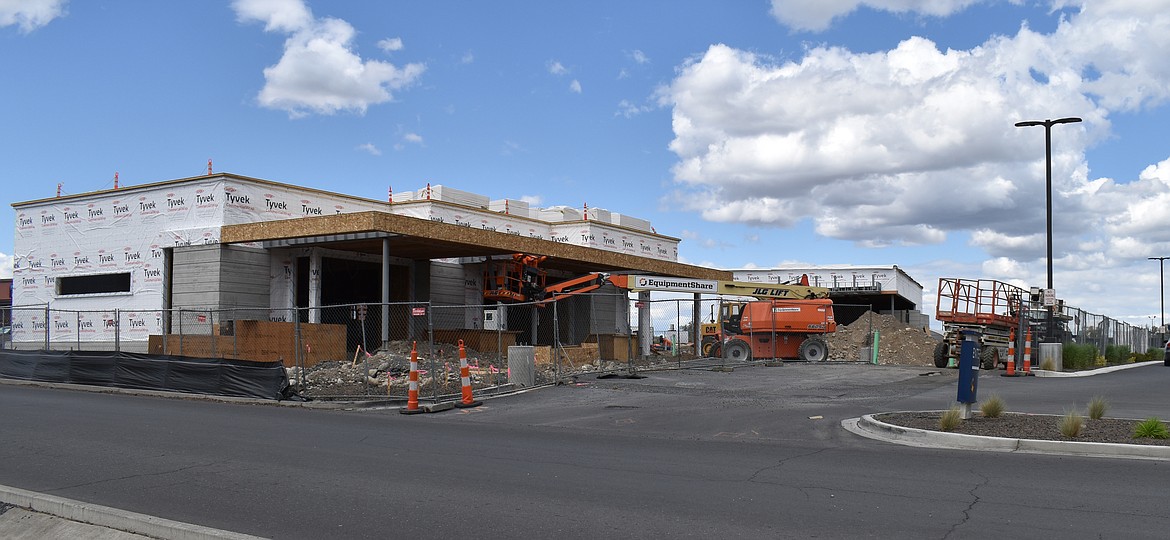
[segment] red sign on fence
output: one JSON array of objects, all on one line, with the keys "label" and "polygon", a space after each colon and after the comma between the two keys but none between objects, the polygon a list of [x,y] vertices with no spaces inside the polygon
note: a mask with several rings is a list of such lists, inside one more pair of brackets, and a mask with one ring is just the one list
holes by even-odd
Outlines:
[{"label": "red sign on fence", "polygon": [[411,312],[412,316],[426,316],[426,307],[412,307]]}]

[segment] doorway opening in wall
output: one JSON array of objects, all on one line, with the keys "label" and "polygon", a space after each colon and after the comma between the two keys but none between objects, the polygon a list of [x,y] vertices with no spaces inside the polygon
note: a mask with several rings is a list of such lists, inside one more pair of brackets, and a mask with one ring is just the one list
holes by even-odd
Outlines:
[{"label": "doorway opening in wall", "polygon": [[[352,351],[361,343],[364,323],[366,340],[363,349],[375,352],[381,345],[381,311],[378,307],[381,303],[381,286],[382,272],[380,262],[376,262],[330,257],[321,257],[320,300],[318,305],[322,306],[319,322],[327,324],[344,324],[347,329],[347,348]],[[310,257],[298,257],[296,261],[296,304],[298,308],[308,308],[310,304]],[[408,301],[409,276],[406,267],[391,265],[390,270],[390,299],[391,303]],[[404,339],[408,331],[405,320],[400,320],[399,313],[406,308],[399,306],[392,306],[389,323],[390,339]],[[366,304],[370,306],[364,321],[354,320],[352,304]],[[298,309],[298,316],[303,324],[311,321],[308,309]]]}]

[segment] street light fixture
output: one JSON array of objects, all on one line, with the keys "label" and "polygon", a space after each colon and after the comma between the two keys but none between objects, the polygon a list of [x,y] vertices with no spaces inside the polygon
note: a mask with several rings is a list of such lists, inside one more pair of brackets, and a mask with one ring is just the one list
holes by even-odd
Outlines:
[{"label": "street light fixture", "polygon": [[[1043,121],[1023,121],[1015,123],[1016,127],[1044,126],[1045,130],[1046,152],[1046,211],[1047,225],[1046,229],[1047,243],[1047,289],[1053,289],[1053,245],[1052,222],[1052,180],[1051,145],[1051,127],[1058,124],[1075,123],[1083,121],[1078,117],[1066,117],[1053,120],[1047,119]],[[1054,332],[1053,307],[1049,306],[1046,334],[1047,342],[1052,342]]]},{"label": "street light fixture", "polygon": [[1164,261],[1170,257],[1148,257],[1149,260],[1158,260],[1160,264],[1160,287],[1161,309],[1161,326],[1165,327],[1165,308],[1164,285]]}]

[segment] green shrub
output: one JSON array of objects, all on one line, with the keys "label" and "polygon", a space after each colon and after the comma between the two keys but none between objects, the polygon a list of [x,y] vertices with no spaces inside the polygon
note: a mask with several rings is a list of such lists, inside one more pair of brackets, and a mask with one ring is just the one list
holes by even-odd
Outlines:
[{"label": "green shrub", "polygon": [[1064,436],[1070,438],[1076,438],[1081,432],[1084,425],[1084,418],[1076,411],[1067,411],[1058,424],[1059,431]]},{"label": "green shrub", "polygon": [[952,406],[949,410],[945,411],[940,417],[939,422],[939,429],[942,431],[949,432],[954,430],[961,424],[962,418],[961,412],[958,406]]},{"label": "green shrub", "polygon": [[1062,352],[1063,367],[1066,371],[1070,371],[1088,369],[1094,366],[1097,354],[1097,350],[1094,345],[1068,343],[1063,345]]},{"label": "green shrub", "polygon": [[1130,347],[1127,345],[1110,345],[1106,347],[1105,354],[1106,363],[1109,365],[1119,365],[1127,362],[1130,354]]},{"label": "green shrub", "polygon": [[1136,353],[1134,356],[1134,361],[1136,362],[1163,361],[1163,348],[1158,347],[1148,349],[1145,353]]},{"label": "green shrub", "polygon": [[984,417],[991,418],[999,418],[1005,411],[1006,405],[1002,398],[997,394],[993,394],[980,404],[980,410]]},{"label": "green shrub", "polygon": [[1166,425],[1156,417],[1151,417],[1137,424],[1133,438],[1148,438],[1165,439],[1170,438],[1170,431],[1168,431]]},{"label": "green shrub", "polygon": [[1100,419],[1104,416],[1108,406],[1108,403],[1103,396],[1096,396],[1088,403],[1088,415],[1090,419],[1096,420]]}]

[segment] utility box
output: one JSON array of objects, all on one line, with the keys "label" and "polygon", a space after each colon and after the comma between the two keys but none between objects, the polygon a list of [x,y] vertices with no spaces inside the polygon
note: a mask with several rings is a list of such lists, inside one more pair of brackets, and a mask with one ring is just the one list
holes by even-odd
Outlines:
[{"label": "utility box", "polygon": [[1054,371],[1063,371],[1063,361],[1062,357],[1063,345],[1060,343],[1039,343],[1039,353],[1038,364],[1034,364],[1033,367],[1040,366],[1044,366],[1046,360],[1051,360]]},{"label": "utility box", "polygon": [[980,346],[981,332],[965,330],[961,332],[962,336],[959,370],[957,400],[963,407],[963,419],[971,418],[970,408],[973,403],[977,402],[977,390],[980,365]]},{"label": "utility box", "polygon": [[508,382],[521,387],[535,387],[535,351],[533,346],[510,346],[508,349]]}]

